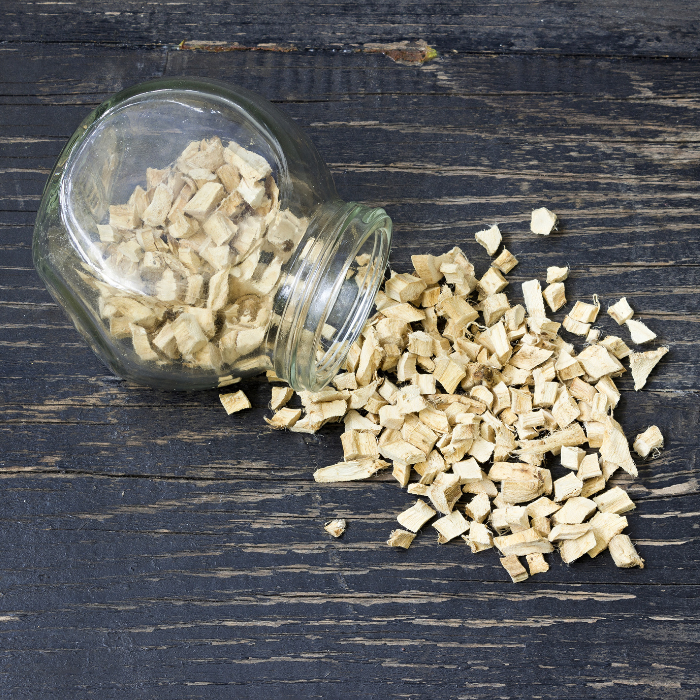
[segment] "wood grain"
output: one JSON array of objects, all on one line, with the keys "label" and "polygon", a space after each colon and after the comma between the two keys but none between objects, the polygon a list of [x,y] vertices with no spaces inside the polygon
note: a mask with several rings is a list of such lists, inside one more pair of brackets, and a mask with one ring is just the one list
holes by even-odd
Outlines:
[{"label": "wood grain", "polygon": [[145,45],[179,44],[183,40],[217,41],[252,48],[264,43],[272,50],[289,47],[317,49],[352,50],[366,43],[384,43],[421,38],[442,52],[565,53],[577,55],[698,56],[697,34],[700,27],[700,13],[696,5],[678,0],[624,0],[614,3],[599,1],[556,3],[526,0],[507,3],[434,1],[428,4],[410,0],[382,3],[360,0],[356,2],[300,2],[270,1],[251,3],[195,0],[186,3],[155,0],[145,3],[138,0],[82,0],[79,4],[60,2],[5,0],[3,7],[4,40],[65,42],[71,41]]},{"label": "wood grain", "polygon": [[[700,319],[697,210],[699,62],[623,56],[653,46],[633,39],[663,25],[655,55],[695,55],[692,18],[680,28],[680,4],[618,6],[631,43],[616,41],[597,4],[572,5],[573,12],[600,14],[583,30],[559,9],[538,3],[513,4],[516,17],[502,25],[516,44],[497,50],[494,29],[460,35],[449,27],[466,27],[466,9],[399,4],[403,22],[380,32],[383,38],[429,37],[422,29],[433,26],[444,55],[420,67],[399,66],[385,56],[350,52],[194,52],[132,43],[167,44],[188,23],[189,38],[230,38],[231,18],[214,2],[195,23],[177,4],[83,3],[82,7],[5,3],[9,43],[0,44],[0,431],[0,475],[5,494],[0,522],[3,550],[0,584],[0,694],[13,698],[281,698],[697,698],[700,679],[697,660],[700,421]],[[244,415],[225,417],[216,392],[162,393],[136,387],[109,376],[47,294],[31,265],[31,232],[43,185],[62,145],[90,109],[119,88],[150,77],[181,74],[216,77],[259,90],[287,111],[306,129],[331,167],[343,198],[385,205],[397,225],[391,266],[405,271],[412,253],[461,245],[482,273],[489,262],[472,233],[497,220],[520,264],[510,275],[509,295],[520,299],[519,283],[566,261],[573,269],[566,293],[571,300],[599,294],[604,306],[624,295],[671,350],[642,392],[633,392],[629,377],[622,378],[621,421],[630,436],[656,422],[668,441],[660,458],[640,464],[639,479],[618,478],[637,503],[628,528],[648,566],[643,570],[618,571],[607,554],[566,567],[552,557],[551,571],[515,587],[491,551],[476,556],[459,544],[438,546],[429,527],[406,553],[384,545],[396,515],[413,501],[388,475],[341,486],[314,484],[311,472],[342,457],[336,425],[315,436],[277,433],[263,424],[270,387],[259,379],[244,385],[254,407]],[[304,45],[328,44],[334,19],[340,43],[375,40],[388,11],[372,5],[324,6],[306,28],[291,21],[292,5],[280,4],[274,17],[257,7],[227,6],[245,44],[302,36]],[[561,216],[561,231],[544,240],[528,234],[529,211],[544,203]],[[548,44],[534,41],[535,12],[557,19]],[[349,529],[339,541],[327,536],[321,525],[335,516],[348,518]],[[614,54],[618,57],[538,56],[549,51]],[[620,332],[606,315],[599,322],[605,332]]]}]

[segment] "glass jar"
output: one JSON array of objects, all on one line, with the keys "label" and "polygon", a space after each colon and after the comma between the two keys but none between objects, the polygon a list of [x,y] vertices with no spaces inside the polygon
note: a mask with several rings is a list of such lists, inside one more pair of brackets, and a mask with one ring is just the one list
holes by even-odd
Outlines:
[{"label": "glass jar", "polygon": [[317,391],[333,378],[368,317],[388,260],[392,225],[383,209],[340,201],[330,173],[310,141],[294,122],[260,95],[212,80],[158,79],[121,91],[87,117],[61,152],[44,192],[34,231],[33,255],[36,268],[52,294],[99,357],[120,377],[162,389],[198,389],[222,386],[270,369],[297,390]]}]

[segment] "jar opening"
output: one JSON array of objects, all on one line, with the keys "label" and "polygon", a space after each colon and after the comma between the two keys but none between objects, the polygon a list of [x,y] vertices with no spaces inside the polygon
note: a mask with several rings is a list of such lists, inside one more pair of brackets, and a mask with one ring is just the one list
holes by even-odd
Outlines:
[{"label": "jar opening", "polygon": [[277,294],[273,308],[273,320],[267,341],[274,345],[273,360],[276,374],[296,390],[319,391],[333,378],[344,361],[351,346],[360,334],[370,312],[388,261],[392,228],[391,220],[382,208],[375,209],[354,203],[335,203],[323,207],[313,219],[295,257],[290,263],[286,277]]}]

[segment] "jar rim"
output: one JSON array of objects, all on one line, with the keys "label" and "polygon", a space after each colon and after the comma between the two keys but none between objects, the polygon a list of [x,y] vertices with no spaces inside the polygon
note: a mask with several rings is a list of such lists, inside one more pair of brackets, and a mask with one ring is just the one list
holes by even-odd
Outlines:
[{"label": "jar rim", "polygon": [[273,315],[277,322],[271,325],[268,340],[274,347],[273,360],[277,376],[287,381],[294,390],[318,391],[330,382],[345,360],[352,345],[358,338],[369,316],[387,266],[392,234],[392,222],[384,210],[355,203],[336,202],[323,208],[310,224],[305,239],[300,242],[298,258],[292,261],[273,305]]}]

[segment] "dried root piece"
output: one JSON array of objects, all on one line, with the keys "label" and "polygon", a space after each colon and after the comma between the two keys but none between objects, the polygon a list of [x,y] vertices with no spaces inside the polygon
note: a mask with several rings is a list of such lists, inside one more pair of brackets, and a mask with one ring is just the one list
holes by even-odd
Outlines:
[{"label": "dried root piece", "polygon": [[445,515],[449,515],[452,511],[454,505],[460,497],[462,492],[459,481],[459,477],[455,474],[447,474],[443,472],[437,475],[430,487],[428,494],[431,501],[437,510]]},{"label": "dried root piece", "polygon": [[622,359],[628,356],[632,352],[625,342],[616,336],[608,336],[598,343],[608,350],[608,351],[618,359]]},{"label": "dried root piece", "polygon": [[639,390],[645,386],[648,376],[664,355],[668,353],[668,347],[661,347],[656,350],[639,353],[630,353],[630,364],[634,385],[635,391]]},{"label": "dried root piece", "polygon": [[571,473],[554,481],[553,485],[554,493],[554,500],[558,502],[564,501],[577,496],[580,494],[583,487],[583,483],[577,476]]},{"label": "dried root piece", "polygon": [[507,274],[518,264],[518,261],[512,253],[504,248],[502,252],[497,256],[493,262],[493,266],[499,269],[502,273]]},{"label": "dried root piece", "polygon": [[484,523],[471,522],[468,537],[463,537],[468,544],[473,554],[492,548],[494,546],[492,533]]},{"label": "dried root piece", "polygon": [[596,538],[591,528],[583,535],[576,539],[572,539],[561,542],[560,553],[563,561],[568,564],[573,562],[591,550],[596,546]]},{"label": "dried root piece", "polygon": [[290,387],[272,387],[272,396],[270,404],[270,408],[275,412],[286,405],[292,397],[294,393]]},{"label": "dried root piece", "polygon": [[547,268],[547,275],[546,280],[547,284],[550,284],[564,281],[568,278],[569,272],[569,267],[560,267],[552,266]]},{"label": "dried root piece", "polygon": [[246,409],[251,408],[251,404],[244,392],[240,390],[234,393],[223,394],[219,397],[222,404],[228,415]]},{"label": "dried root piece", "polygon": [[346,530],[347,524],[344,519],[335,519],[330,521],[329,521],[324,524],[324,530],[336,538],[340,537]]},{"label": "dried root piece", "polygon": [[561,461],[561,466],[578,471],[582,461],[585,456],[585,451],[578,447],[566,446],[561,448],[561,453],[560,457]]},{"label": "dried root piece", "polygon": [[636,344],[642,344],[651,341],[657,337],[655,333],[648,328],[645,324],[640,321],[632,320],[627,320],[626,324],[631,336],[632,341]]},{"label": "dried root piece", "polygon": [[510,555],[499,559],[501,564],[510,576],[513,583],[518,583],[523,581],[528,578],[528,573],[516,555]]},{"label": "dried root piece", "polygon": [[562,322],[563,327],[568,331],[573,334],[581,336],[586,336],[590,330],[590,323],[584,323],[576,320],[567,315]]},{"label": "dried root piece", "polygon": [[399,514],[397,517],[398,522],[404,527],[412,532],[417,533],[425,523],[429,520],[436,514],[435,510],[422,500],[418,500],[415,505]]},{"label": "dried root piece", "polygon": [[343,462],[332,465],[316,470],[313,475],[315,481],[323,483],[330,483],[362,480],[373,476],[376,472],[389,466],[389,463],[382,460],[374,459],[362,459],[347,462]]},{"label": "dried root piece", "polygon": [[581,524],[591,516],[596,511],[597,507],[596,502],[584,497],[579,496],[570,498],[565,502],[563,506],[552,515],[552,521],[556,524],[564,524],[568,525]]},{"label": "dried root piece", "polygon": [[439,532],[438,541],[441,544],[446,543],[458,536],[462,535],[469,530],[469,523],[460,512],[456,510],[436,521],[431,525]]},{"label": "dried root piece", "polygon": [[526,560],[528,565],[530,576],[540,573],[546,573],[549,569],[549,565],[546,561],[542,553],[534,553],[526,555]]},{"label": "dried root piece", "polygon": [[664,444],[664,438],[657,426],[653,425],[642,433],[637,435],[633,444],[633,448],[641,457],[646,458],[652,450],[662,448]]},{"label": "dried root piece", "polygon": [[546,287],[542,294],[545,300],[552,311],[555,312],[566,304],[565,288],[563,282],[555,282]]},{"label": "dried root piece", "polygon": [[524,300],[528,315],[532,317],[539,316],[543,317],[546,316],[540,284],[538,280],[531,280],[521,284]]},{"label": "dried root piece", "polygon": [[483,246],[491,257],[493,256],[501,243],[502,237],[499,229],[497,225],[493,225],[491,228],[477,232],[475,235],[476,242]]},{"label": "dried root piece", "polygon": [[631,456],[628,443],[620,424],[609,416],[605,424],[603,442],[600,449],[600,453],[604,461],[620,466],[628,473],[634,477],[638,475],[637,469]]},{"label": "dried root piece", "polygon": [[443,274],[440,270],[440,258],[432,255],[411,255],[412,263],[419,277],[428,285],[436,284],[442,280]]},{"label": "dried root piece", "polygon": [[408,549],[416,536],[414,533],[399,529],[391,531],[387,544],[394,547],[399,547],[404,549]]},{"label": "dried root piece", "polygon": [[599,304],[589,304],[581,301],[577,301],[572,309],[568,314],[571,319],[583,323],[593,323],[597,318],[599,312],[600,306]]},{"label": "dried root piece", "polygon": [[587,552],[592,559],[607,548],[612,538],[621,533],[624,528],[627,527],[627,518],[613,513],[599,512],[590,520],[589,525],[593,532],[596,539],[596,545]]},{"label": "dried root piece", "polygon": [[282,408],[273,415],[272,419],[264,418],[268,425],[276,429],[281,429],[290,428],[294,426],[300,418],[302,413],[301,409]]},{"label": "dried root piece", "polygon": [[525,555],[536,552],[547,553],[553,551],[552,544],[546,539],[541,536],[533,527],[513,534],[494,538],[494,543],[499,550],[505,555]]},{"label": "dried root piece", "polygon": [[566,524],[556,525],[549,534],[548,538],[550,542],[559,542],[569,540],[577,539],[583,536],[591,529],[591,524]]},{"label": "dried root piece", "polygon": [[547,208],[543,207],[532,211],[531,222],[531,231],[536,234],[541,235],[549,235],[555,227],[557,220],[557,216]]},{"label": "dried root piece", "polygon": [[635,509],[636,507],[634,503],[623,489],[619,487],[615,487],[598,496],[593,497],[599,511],[604,512],[618,514],[618,515]]},{"label": "dried root piece", "polygon": [[631,568],[636,566],[640,568],[644,568],[644,561],[638,554],[629,536],[624,534],[618,534],[610,540],[608,547],[616,566],[620,568]]},{"label": "dried root piece", "polygon": [[344,453],[344,459],[347,461],[358,459],[377,459],[379,455],[376,435],[368,431],[349,430],[340,435]]},{"label": "dried root piece", "polygon": [[631,319],[634,313],[627,301],[626,297],[622,297],[617,303],[609,307],[607,313],[620,325],[624,324],[630,319]]}]

